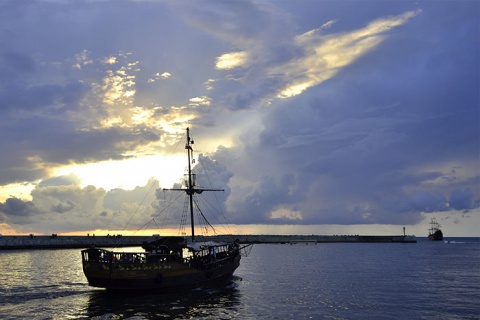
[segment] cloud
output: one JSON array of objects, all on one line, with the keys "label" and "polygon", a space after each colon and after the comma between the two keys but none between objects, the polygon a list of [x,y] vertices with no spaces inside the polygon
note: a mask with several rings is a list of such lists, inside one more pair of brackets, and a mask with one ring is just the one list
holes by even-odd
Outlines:
[{"label": "cloud", "polygon": [[192,106],[205,105],[209,105],[211,104],[211,100],[210,98],[206,96],[201,96],[203,97],[197,97],[189,99],[191,107]]},{"label": "cloud", "polygon": [[36,232],[36,230],[43,230],[47,233],[53,232],[84,231],[99,229],[110,230],[122,230],[127,227],[134,230],[144,227],[145,221],[149,221],[155,212],[151,204],[154,200],[154,191],[158,186],[158,181],[150,180],[146,185],[130,190],[113,189],[109,191],[91,186],[87,186],[83,188],[76,184],[67,184],[62,182],[78,180],[71,176],[67,177],[60,176],[50,179],[33,190],[31,194],[32,200],[26,200],[10,197],[0,204],[0,214],[1,222],[14,226],[16,230],[26,232]]},{"label": "cloud", "polygon": [[[86,51],[88,50],[83,50],[83,51],[75,55],[75,64],[71,67],[78,69],[82,69],[82,67],[91,64],[93,64],[93,59],[92,61],[89,57],[90,52]],[[106,59],[105,58],[105,63],[111,64],[115,63],[115,59],[111,57]]]},{"label": "cloud", "polygon": [[473,203],[473,193],[471,190],[467,189],[458,189],[453,191],[450,197],[449,203],[451,208],[458,210],[472,209],[474,208]]},{"label": "cloud", "polygon": [[[261,105],[269,105],[276,98],[284,99],[298,95],[310,88],[330,79],[343,69],[374,49],[388,37],[388,32],[406,23],[422,11],[409,11],[399,15],[375,20],[363,28],[341,33],[323,33],[335,22],[329,21],[320,27],[289,38],[284,37],[280,43],[275,43],[261,36],[255,37],[251,34],[247,46],[244,40],[234,44],[244,51],[225,53],[218,57],[216,64],[218,69],[230,70],[235,69],[235,73],[230,74],[225,77],[229,81],[240,82],[236,85],[244,86],[246,92],[232,92],[223,103],[230,108],[237,109],[249,108]],[[284,16],[277,13],[269,12],[271,21],[280,19]],[[254,42],[267,41],[268,45]],[[208,30],[217,36],[216,31]],[[228,90],[229,85],[221,87]]]},{"label": "cloud", "polygon": [[[92,160],[103,160],[124,158],[124,153],[130,152],[141,146],[145,146],[159,140],[162,129],[153,124],[160,119],[151,109],[135,106],[133,99],[135,95],[135,70],[137,62],[128,61],[128,55],[121,53],[116,58],[116,64],[109,63],[107,68],[98,74],[84,69],[81,74],[65,79],[56,84],[47,83],[30,85],[17,75],[13,78],[19,80],[9,82],[9,87],[0,86],[0,90],[4,93],[0,99],[2,119],[1,136],[0,141],[7,156],[1,159],[2,182],[6,184],[11,182],[30,181],[44,177],[50,167],[75,162],[80,163]],[[148,124],[142,113],[152,117],[152,126]],[[98,59],[95,66],[102,67],[104,63]],[[43,76],[48,79],[48,71],[44,74],[35,76]],[[53,80],[58,76],[58,71],[54,71]],[[87,80],[93,81],[86,85]],[[81,56],[87,55],[82,51]]]},{"label": "cloud", "polygon": [[156,82],[156,81],[170,78],[172,75],[168,72],[163,72],[162,74],[158,73],[156,73],[153,77],[148,79],[148,82],[151,83]]},{"label": "cloud", "polygon": [[125,2],[115,7],[109,2],[73,3],[12,1],[0,4],[0,150],[0,185],[23,184],[35,185],[29,200],[3,192],[0,207],[2,221],[22,230],[88,230],[94,225],[124,227],[133,214],[136,221],[151,219],[168,200],[160,191],[141,202],[141,194],[150,188],[145,185],[129,190],[82,186],[80,176],[57,176],[59,167],[159,154],[170,155],[187,124],[198,131],[200,159],[209,164],[208,168],[196,167],[198,182],[212,180],[212,186],[227,190],[220,194],[204,192],[209,203],[219,202],[223,213],[215,213],[213,218],[248,224],[419,224],[431,213],[452,214],[461,226],[467,217],[477,217],[480,192],[478,185],[479,90],[478,8],[471,2],[414,3],[398,1],[382,4],[306,2],[204,1],[201,6],[187,2]]},{"label": "cloud", "polygon": [[42,180],[38,185],[39,187],[52,186],[61,186],[76,185],[80,185],[81,181],[77,176],[73,174],[68,174],[70,175],[60,176],[54,177]]},{"label": "cloud", "polygon": [[[409,56],[404,50],[406,39],[398,34],[415,34],[412,41],[419,43],[428,39],[426,30],[414,31],[415,23],[397,34],[356,63],[344,67],[336,76],[315,89],[279,102],[262,113],[262,127],[258,140],[249,139],[244,147],[240,138],[238,150],[215,155],[227,163],[235,162],[231,185],[239,185],[232,191],[231,208],[238,216],[251,211],[250,205],[263,195],[267,195],[266,185],[277,191],[278,196],[264,201],[270,204],[286,204],[280,209],[265,204],[251,215],[250,221],[276,223],[271,217],[278,212],[291,212],[293,216],[302,216],[301,223],[364,224],[378,223],[417,224],[423,220],[426,213],[454,211],[461,208],[470,208],[480,197],[477,175],[478,165],[478,138],[480,134],[478,119],[478,77],[470,73],[468,64],[479,65],[478,58],[467,49],[474,42],[452,40],[462,48],[463,60],[452,63],[450,57],[460,54],[445,41],[435,50],[425,46],[413,46]],[[286,171],[295,177],[285,188],[289,190],[288,196],[275,188]],[[463,186],[466,191],[450,196],[453,180],[457,187]],[[271,183],[260,185],[256,184],[257,178],[269,175]],[[449,33],[457,26],[453,23],[445,27]],[[441,73],[449,74],[449,78],[439,77]],[[432,65],[430,60],[443,63]]]},{"label": "cloud", "polygon": [[245,52],[231,52],[233,53],[228,53],[224,54],[217,58],[216,67],[218,69],[223,69],[227,70],[236,68],[241,66],[245,67],[245,63],[247,59],[247,53]]},{"label": "cloud", "polygon": [[295,38],[295,44],[303,49],[305,56],[271,70],[270,73],[275,75],[282,74],[286,76],[286,86],[279,91],[277,98],[288,98],[299,94],[311,87],[319,84],[331,78],[347,66],[380,44],[387,37],[386,33],[393,28],[400,26],[419,13],[420,12],[407,12],[401,15],[377,20],[370,23],[364,28],[341,34],[322,35],[320,31],[325,29],[325,25],[318,29],[309,31]]},{"label": "cloud", "polygon": [[74,202],[70,201],[65,201],[65,203],[60,203],[51,207],[51,210],[54,212],[59,213],[63,213],[74,210],[76,206],[76,205]]},{"label": "cloud", "polygon": [[36,210],[35,210],[33,202],[29,201],[22,201],[21,199],[15,198],[9,198],[1,205],[0,210],[2,212],[7,215],[17,216],[21,217],[25,217],[35,213],[38,211]]}]

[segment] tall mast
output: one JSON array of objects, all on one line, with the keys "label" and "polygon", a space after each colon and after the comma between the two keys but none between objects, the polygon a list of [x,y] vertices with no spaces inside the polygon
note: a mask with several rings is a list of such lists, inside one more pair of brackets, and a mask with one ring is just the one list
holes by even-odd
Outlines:
[{"label": "tall mast", "polygon": [[187,140],[185,148],[187,150],[188,158],[188,182],[187,191],[186,191],[189,196],[190,209],[191,229],[192,242],[196,241],[195,240],[194,222],[193,205],[193,195],[195,191],[192,179],[191,163],[191,159],[193,156],[193,150],[191,146],[189,145],[195,143],[191,139],[189,133],[189,129],[187,126]]},{"label": "tall mast", "polygon": [[187,127],[187,138],[185,148],[187,150],[188,162],[188,183],[185,189],[176,188],[170,189],[164,189],[162,190],[185,191],[189,197],[190,216],[191,226],[191,230],[192,242],[196,241],[195,240],[194,213],[193,196],[196,192],[200,194],[205,191],[226,191],[222,189],[217,189],[195,188],[195,175],[192,170],[193,153],[193,149],[191,145],[195,142],[190,138],[189,129]]}]

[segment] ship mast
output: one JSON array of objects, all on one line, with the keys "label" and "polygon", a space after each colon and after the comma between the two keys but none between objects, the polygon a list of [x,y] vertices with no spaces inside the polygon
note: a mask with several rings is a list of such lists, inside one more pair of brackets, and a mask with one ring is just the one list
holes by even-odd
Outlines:
[{"label": "ship mast", "polygon": [[190,217],[191,225],[191,232],[192,242],[195,242],[195,234],[194,211],[194,204],[193,197],[195,193],[201,194],[204,191],[226,191],[223,189],[213,189],[195,188],[195,175],[192,170],[193,154],[193,150],[192,146],[194,143],[190,136],[190,131],[188,126],[186,130],[187,132],[187,138],[185,148],[187,151],[188,164],[187,173],[188,177],[187,184],[185,189],[165,189],[163,190],[185,191],[189,198]]},{"label": "ship mast", "polygon": [[187,126],[187,140],[185,148],[187,150],[188,158],[188,183],[186,193],[187,193],[189,197],[191,226],[191,232],[192,242],[196,241],[195,240],[194,222],[193,205],[193,195],[195,191],[194,189],[194,185],[192,181],[191,158],[193,157],[193,150],[190,144],[193,144],[194,142],[195,141],[191,140],[189,132],[189,128]]}]

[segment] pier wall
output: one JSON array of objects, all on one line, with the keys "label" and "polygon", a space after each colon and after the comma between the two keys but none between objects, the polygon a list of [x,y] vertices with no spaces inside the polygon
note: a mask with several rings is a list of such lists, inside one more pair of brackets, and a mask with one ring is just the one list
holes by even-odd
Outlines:
[{"label": "pier wall", "polygon": [[0,250],[15,249],[51,249],[74,248],[86,248],[94,246],[101,247],[122,247],[141,246],[144,241],[152,241],[156,238],[153,236],[63,236],[60,235],[56,236],[0,236]]},{"label": "pier wall", "polygon": [[[232,239],[239,239],[241,243],[287,243],[291,244],[302,243],[336,243],[340,242],[345,243],[410,243],[416,243],[417,241],[415,236],[411,235],[370,235],[372,236],[364,235],[221,235],[223,236],[205,237],[205,241],[209,238],[215,238],[215,241],[232,241]],[[202,241],[203,237],[197,237],[197,241]]]},{"label": "pier wall", "polygon": [[[59,236],[0,236],[0,250],[25,249],[57,249],[99,247],[129,247],[140,246],[145,242],[149,242],[155,240],[156,236]],[[393,236],[376,236],[354,235],[218,235],[216,236],[197,236],[195,241],[200,242],[211,241],[230,242],[238,238],[241,243],[288,244],[333,243],[417,243],[415,236],[405,236],[401,235]]]}]

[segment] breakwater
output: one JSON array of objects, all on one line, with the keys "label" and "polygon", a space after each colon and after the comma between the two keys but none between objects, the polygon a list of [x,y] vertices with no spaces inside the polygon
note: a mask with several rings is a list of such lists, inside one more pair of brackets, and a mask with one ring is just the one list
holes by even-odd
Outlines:
[{"label": "breakwater", "polygon": [[63,236],[59,235],[43,236],[29,235],[31,236],[4,236],[0,237],[0,250],[17,249],[56,249],[79,248],[86,248],[94,246],[101,247],[124,247],[141,246],[144,241],[152,241],[156,238],[153,236]]},{"label": "breakwater", "polygon": [[[157,236],[63,236],[59,235],[43,236],[0,236],[0,250],[29,249],[57,249],[99,247],[129,247],[140,246],[145,242],[149,242],[155,240]],[[401,235],[387,236],[345,235],[218,235],[216,236],[197,236],[195,241],[200,242],[208,241],[229,242],[239,238],[241,243],[290,244],[297,244],[336,243],[340,242],[351,243],[417,243],[415,236],[405,236]]]},{"label": "breakwater", "polygon": [[294,244],[303,243],[307,244],[312,243],[389,243],[416,243],[417,241],[415,236],[411,235],[220,235],[222,236],[202,237],[197,237],[197,241],[206,241],[210,240],[217,241],[232,241],[232,239],[239,239],[241,243],[253,243]]}]

